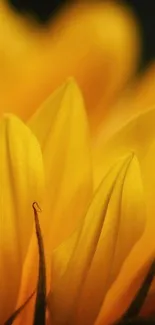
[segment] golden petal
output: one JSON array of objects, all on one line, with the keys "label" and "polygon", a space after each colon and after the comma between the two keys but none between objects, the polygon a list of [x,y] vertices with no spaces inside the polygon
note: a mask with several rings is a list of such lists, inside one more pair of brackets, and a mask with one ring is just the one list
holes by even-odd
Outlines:
[{"label": "golden petal", "polygon": [[141,165],[143,161],[149,150],[151,144],[155,138],[155,130],[154,126],[155,122],[155,107],[143,113],[139,114],[133,118],[115,133],[108,139],[106,139],[105,135],[100,135],[100,138],[96,141],[94,141],[93,148],[93,154],[94,176],[96,186],[98,185],[108,169],[111,164],[121,156],[126,154],[129,150],[135,153],[139,160]]},{"label": "golden petal", "polygon": [[[79,89],[73,80],[70,80],[59,89],[49,98],[29,121],[29,125],[33,132],[36,136],[41,146],[44,160],[46,184],[45,204],[43,208],[43,215],[40,219],[41,228],[45,245],[46,261],[47,279],[49,279],[48,273],[50,273],[52,249],[59,244],[71,233],[85,213],[93,192],[92,175],[91,159],[87,118],[84,110],[83,101]],[[18,304],[20,306],[23,300],[32,293],[32,285],[35,286],[37,277],[37,263],[33,268],[32,272],[30,267],[38,254],[36,248],[36,239],[34,235],[24,267],[24,272],[21,292]],[[22,325],[23,320],[28,323],[32,321],[33,307],[33,300],[18,319],[17,324]]]},{"label": "golden petal", "polygon": [[37,141],[31,132],[20,120],[13,116],[5,116],[0,122],[0,149],[1,153],[0,176],[0,185],[1,189],[0,198],[0,209],[1,213],[0,218],[0,252],[0,276],[1,280],[0,299],[0,323],[3,324],[6,318],[10,316],[15,306],[20,284],[23,264],[28,248],[28,246],[32,232],[33,222],[34,224],[32,205],[33,201],[41,202],[43,186],[43,167],[41,150]]},{"label": "golden petal", "polygon": [[154,238],[147,233],[144,234],[133,248],[131,252],[125,261],[118,277],[110,289],[104,301],[97,319],[94,325],[100,325],[105,324],[110,325],[121,317],[125,313],[135,296],[137,292],[141,286],[144,279],[146,275],[155,256],[155,247]]},{"label": "golden petal", "polygon": [[60,243],[75,227],[78,220],[82,217],[86,210],[92,195],[93,188],[92,179],[92,174],[91,157],[87,119],[81,94],[77,86],[74,81],[71,79],[53,94],[43,105],[30,120],[29,125],[37,137],[42,149],[46,176],[46,185],[47,189],[46,196],[46,215],[44,218],[46,230],[46,237],[50,238],[50,248]]},{"label": "golden petal", "polygon": [[[136,158],[131,155],[118,162],[106,176],[96,194],[86,216],[78,230],[63,244],[55,251],[54,258],[54,267],[51,280],[52,284],[49,302],[53,321],[60,325],[68,323],[93,325],[105,296],[108,289],[117,276],[124,261],[134,245],[141,236],[144,230],[145,224],[145,219],[143,195],[143,191],[139,167]],[[133,178],[135,181],[136,186],[133,186]]]}]

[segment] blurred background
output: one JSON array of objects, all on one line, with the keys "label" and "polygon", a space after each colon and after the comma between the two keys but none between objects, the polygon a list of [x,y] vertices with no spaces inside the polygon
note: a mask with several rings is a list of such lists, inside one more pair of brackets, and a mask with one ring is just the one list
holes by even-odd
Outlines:
[{"label": "blurred background", "polygon": [[[140,30],[142,42],[142,49],[140,67],[141,69],[146,67],[146,65],[150,63],[155,57],[155,38],[154,34],[155,28],[155,1],[153,0],[141,1],[143,0],[123,0],[121,1],[117,1],[130,7],[134,13],[136,17]],[[71,4],[77,0],[50,0],[52,1],[46,0],[39,1],[33,0],[7,0],[10,6],[21,14],[23,15],[28,14],[32,14],[35,19],[40,23],[44,25],[53,20],[59,12],[63,10],[65,6]],[[94,2],[90,0],[86,2]],[[99,0],[102,2],[105,0]]]},{"label": "blurred background", "polygon": [[[92,134],[100,133],[104,123],[109,126],[109,120],[116,119],[125,121],[134,115],[153,106],[155,102],[155,41],[154,37],[155,25],[155,0],[55,0],[1,0],[0,14],[0,65],[1,69],[0,82],[1,95],[0,100],[0,113],[12,112],[27,120],[53,91],[67,80],[71,75],[75,79],[83,95]],[[113,130],[113,124],[118,125],[116,121],[111,123]]]}]

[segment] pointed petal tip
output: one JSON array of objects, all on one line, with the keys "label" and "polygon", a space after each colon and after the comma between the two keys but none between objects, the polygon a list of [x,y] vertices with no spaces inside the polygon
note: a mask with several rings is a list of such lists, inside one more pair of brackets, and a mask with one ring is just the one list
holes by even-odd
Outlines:
[{"label": "pointed petal tip", "polygon": [[4,113],[6,114],[3,114],[0,120],[0,129],[4,131],[0,131],[3,132],[6,134],[8,134],[10,135],[9,138],[12,138],[12,133],[16,133],[18,129],[18,133],[20,129],[24,127],[25,127],[24,123],[21,121],[19,117],[13,114],[9,113]]},{"label": "pointed petal tip", "polygon": [[128,166],[130,166],[134,164],[134,165],[136,164],[140,168],[139,164],[139,160],[136,153],[135,152],[131,150],[132,151],[127,151],[129,152],[117,159],[119,160],[116,161],[120,162],[118,161],[125,161],[127,162],[128,160]]},{"label": "pointed petal tip", "polygon": [[17,121],[21,121],[19,117],[13,114],[8,112],[9,113],[4,113],[1,117],[1,121],[6,122],[12,121],[11,122]]},{"label": "pointed petal tip", "polygon": [[[53,100],[55,100],[59,102],[57,109],[55,109],[55,116],[65,115],[68,119],[68,116],[72,117],[76,115],[76,119],[81,118],[79,119],[85,120],[85,124],[86,124],[88,129],[88,121],[85,106],[83,95],[79,86],[76,81],[73,77],[69,77],[61,86],[57,88],[53,94],[47,99],[47,103],[50,103],[51,108],[53,105]],[[70,122],[72,118],[71,119],[69,118]]]},{"label": "pointed petal tip", "polygon": [[[116,161],[116,164],[120,162],[126,162],[124,161],[128,162],[127,161],[129,162],[129,166],[131,162],[135,159],[137,160],[136,154],[134,152],[130,151],[124,155],[120,156]],[[113,167],[113,164],[112,165]]]},{"label": "pointed petal tip", "polygon": [[66,94],[67,92],[69,95],[72,94],[75,96],[80,96],[83,100],[82,92],[77,82],[74,77],[72,77],[72,76],[68,78],[64,84],[64,89]]},{"label": "pointed petal tip", "polygon": [[[2,255],[0,258],[0,273],[5,285],[1,287],[0,294],[0,324],[4,324],[4,317],[8,317],[13,311],[15,306],[14,305],[18,297],[22,273],[22,266],[26,257],[33,229],[33,220],[31,220],[31,203],[34,199],[39,202],[43,200],[44,184],[44,172],[41,149],[37,140],[29,128],[17,117],[11,114],[6,114],[0,121],[0,149],[1,153],[0,176],[0,187],[2,190],[0,195],[1,227],[1,234],[2,232],[1,241]],[[9,301],[7,292],[10,292]],[[6,210],[3,205],[8,205]],[[13,258],[8,258],[8,256],[13,256]],[[19,240],[20,245],[17,244]]]},{"label": "pointed petal tip", "polygon": [[81,93],[81,90],[76,79],[75,80],[74,76],[70,76],[62,82],[50,95],[47,99],[54,95],[54,94],[58,92],[58,93],[61,92],[68,92],[70,93],[72,91],[77,91]]},{"label": "pointed petal tip", "polygon": [[76,85],[77,85],[77,81],[76,80],[73,76],[69,76],[66,80],[65,84],[68,85],[73,85],[71,84]]},{"label": "pointed petal tip", "polygon": [[[10,130],[15,131],[19,133],[21,130],[25,132],[23,133],[33,137],[34,140],[38,148],[39,144],[39,143],[33,132],[31,130],[18,116],[11,113],[6,113],[1,117],[0,122],[3,125],[7,125],[9,126],[9,130],[8,128],[9,132]],[[18,126],[18,130],[17,128]]]}]

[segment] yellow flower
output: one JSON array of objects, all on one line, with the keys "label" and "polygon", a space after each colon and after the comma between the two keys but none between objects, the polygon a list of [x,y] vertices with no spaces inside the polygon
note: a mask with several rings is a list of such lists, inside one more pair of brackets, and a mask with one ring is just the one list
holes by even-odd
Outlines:
[{"label": "yellow flower", "polygon": [[137,61],[139,49],[139,43],[138,31],[135,23],[132,14],[117,4],[105,3],[78,3],[71,6],[59,16],[50,24],[43,28],[29,24],[21,18],[12,13],[6,6],[5,1],[2,0],[0,16],[0,29],[3,31],[0,34],[0,66],[1,70],[0,79],[0,87],[1,91],[0,102],[0,112],[6,112],[10,111],[27,120],[32,114],[47,97],[70,76],[73,76],[77,81],[82,91],[88,111],[89,121],[93,130],[97,128],[109,107],[115,100],[130,78],[134,74],[137,67]]},{"label": "yellow flower", "polygon": [[[147,295],[147,291],[152,282],[155,252],[154,230],[155,226],[154,217],[155,213],[154,194],[155,183],[154,164],[154,154],[155,150],[154,135],[155,110],[153,109],[136,117],[106,142],[94,145],[90,141],[89,128],[81,94],[73,79],[69,81],[54,93],[31,118],[26,126],[14,116],[6,116],[1,120],[0,129],[0,136],[2,155],[2,163],[0,168],[1,194],[0,202],[2,211],[0,228],[2,232],[0,239],[0,276],[3,280],[0,293],[0,324],[4,324],[9,316],[29,298],[35,291],[38,279],[38,263],[35,231],[33,231],[33,214],[32,203],[37,202],[42,210],[39,219],[44,246],[47,282],[47,298],[48,318],[46,324],[106,325],[113,324],[124,315],[130,317],[138,316],[144,302],[143,295],[139,288]],[[19,314],[13,324],[23,325],[38,324],[33,322],[35,298],[34,294],[31,299]],[[154,290],[148,294],[148,299],[154,299]],[[139,290],[138,305],[135,296]]]}]

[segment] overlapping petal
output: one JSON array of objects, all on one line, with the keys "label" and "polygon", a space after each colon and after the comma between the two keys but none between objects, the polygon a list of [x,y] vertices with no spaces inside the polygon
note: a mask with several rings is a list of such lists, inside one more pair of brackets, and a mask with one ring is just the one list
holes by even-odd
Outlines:
[{"label": "overlapping petal", "polygon": [[155,211],[154,196],[155,182],[154,175],[155,153],[155,130],[154,126],[155,116],[155,109],[153,108],[139,115],[133,119],[118,132],[111,137],[107,143],[101,142],[95,147],[94,152],[94,163],[95,179],[97,184],[106,170],[108,169],[109,165],[119,157],[124,154],[129,150],[135,152],[139,160],[144,186],[145,198],[147,214],[148,227],[150,227],[150,231],[152,232],[154,228],[154,215]]},{"label": "overlapping petal", "polygon": [[149,269],[151,264],[154,259],[155,253],[155,245],[153,236],[151,236],[146,231],[139,241],[135,246],[127,258],[124,264],[118,277],[110,289],[101,308],[99,315],[94,325],[100,325],[105,324],[110,325],[121,317],[125,312],[134,298],[144,279]]},{"label": "overlapping petal", "polygon": [[[140,74],[135,75],[131,81],[115,101],[109,108],[107,114],[103,120],[101,120],[101,124],[100,129],[97,136],[101,137],[100,136],[100,132],[102,133],[102,137],[106,138],[106,139],[128,123],[131,119],[135,118],[139,114],[141,114],[146,112],[154,107],[155,99],[154,84],[155,86],[155,65],[153,62],[149,67]],[[100,108],[96,108],[99,110],[104,107],[104,98],[100,105]],[[96,139],[96,134],[95,137]]]},{"label": "overlapping petal", "polygon": [[[99,139],[96,141],[94,141],[93,149],[94,171],[94,177],[96,184],[99,184],[103,176],[106,172],[110,165],[119,157],[125,154],[130,150],[136,154],[139,160],[141,165],[149,150],[150,145],[154,141],[155,137],[155,130],[154,126],[155,116],[155,109],[153,108],[145,112],[138,115],[133,118],[124,126],[115,133],[108,139],[106,139],[106,135],[101,134]],[[155,159],[152,157],[150,156],[150,159]]]},{"label": "overlapping petal", "polygon": [[87,208],[89,202],[92,196],[93,188],[91,156],[87,118],[84,108],[83,100],[80,91],[74,81],[71,79],[59,89],[46,101],[38,112],[30,120],[29,125],[40,143],[42,150],[46,176],[46,188],[47,190],[45,199],[46,203],[46,215],[44,218],[46,225],[46,237],[50,236],[50,248],[61,242],[75,227],[79,219],[81,219]]},{"label": "overlapping petal", "polygon": [[[92,197],[93,187],[91,159],[91,152],[90,148],[88,127],[86,114],[84,109],[83,102],[79,89],[73,80],[68,80],[68,82],[61,87],[51,96],[47,100],[31,119],[29,122],[29,126],[37,137],[41,147],[44,161],[46,190],[42,217],[40,220],[45,246],[47,279],[49,274],[51,265],[51,257],[53,248],[62,242],[75,228],[86,212],[89,203]],[[36,240],[34,235],[31,244],[24,268],[23,280],[19,300],[19,304],[29,296],[36,284],[37,274],[37,263],[31,271],[30,266],[37,257]],[[17,325],[22,324],[23,320],[28,323],[32,323],[33,303],[30,304],[23,312],[17,321]]]},{"label": "overlapping petal", "polygon": [[[54,267],[52,271],[52,283],[51,292],[49,298],[49,305],[53,322],[60,325],[65,324],[93,324],[98,314],[107,291],[117,276],[124,261],[134,245],[144,232],[145,224],[145,219],[143,191],[139,167],[136,158],[131,154],[119,161],[110,171],[106,176],[95,195],[87,214],[76,232],[63,244],[54,252]],[[132,184],[135,178],[134,187]]]},{"label": "overlapping petal", "polygon": [[[98,163],[95,165],[96,169],[97,182],[99,181],[101,176],[111,163],[116,160],[119,156],[124,155],[129,150],[135,152],[139,159],[142,178],[144,187],[145,207],[147,217],[146,235],[140,245],[135,252],[140,252],[138,253],[134,253],[132,257],[129,258],[130,263],[126,265],[125,271],[122,270],[124,284],[118,281],[116,286],[118,292],[121,291],[121,300],[118,299],[118,304],[116,308],[112,305],[110,305],[110,299],[116,303],[117,297],[115,290],[110,292],[107,299],[107,303],[104,305],[102,315],[97,324],[102,324],[103,322],[107,322],[115,318],[117,311],[123,312],[123,308],[125,309],[133,297],[142,279],[146,273],[146,264],[148,264],[154,253],[154,217],[155,211],[154,196],[155,182],[154,175],[155,153],[155,133],[154,129],[155,113],[154,107],[153,109],[148,110],[132,119],[121,129],[110,138],[107,142],[102,139],[96,146],[95,150],[97,154],[94,155],[94,161]],[[145,306],[144,305],[145,312],[153,310],[154,286],[153,286]],[[128,274],[132,273],[130,280],[129,282],[125,277],[125,272]],[[142,259],[136,260],[136,254],[143,257]],[[103,316],[106,311],[107,305],[112,306],[107,309],[107,316]],[[110,308],[115,310],[114,315],[110,314]],[[131,269],[135,264],[135,269],[134,267],[131,273]],[[127,268],[129,268],[129,272],[127,272]],[[127,300],[127,295],[129,292],[128,298]],[[120,285],[121,289],[118,289]],[[149,254],[151,254],[151,258]]]},{"label": "overlapping petal", "polygon": [[13,116],[5,116],[0,122],[0,150],[1,154],[0,173],[0,252],[1,250],[0,259],[0,323],[2,324],[11,313],[15,307],[21,280],[21,274],[23,265],[32,233],[33,221],[32,203],[36,200],[39,204],[42,198],[43,190],[43,169],[42,156],[39,144],[34,136],[28,128],[17,118]]}]

